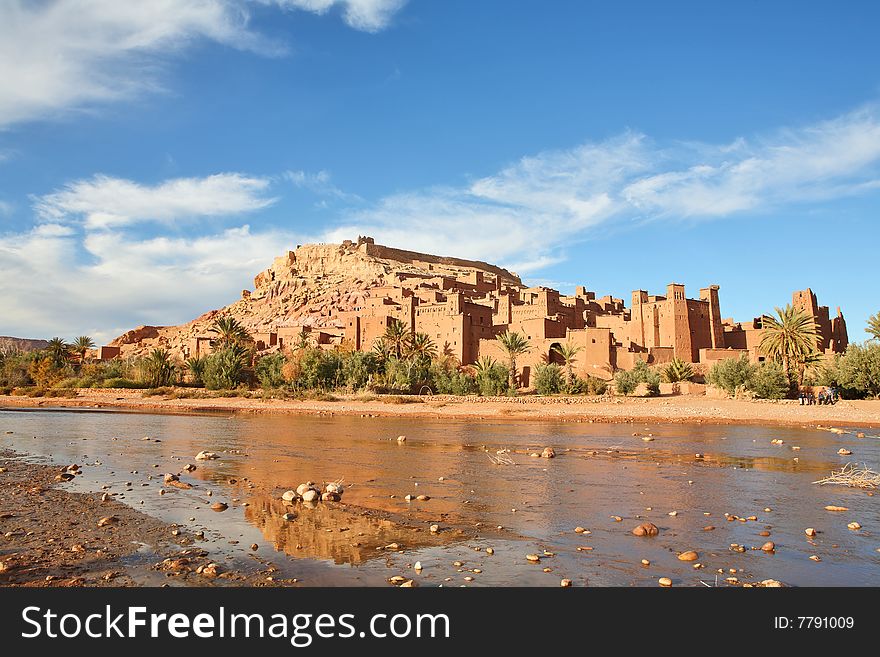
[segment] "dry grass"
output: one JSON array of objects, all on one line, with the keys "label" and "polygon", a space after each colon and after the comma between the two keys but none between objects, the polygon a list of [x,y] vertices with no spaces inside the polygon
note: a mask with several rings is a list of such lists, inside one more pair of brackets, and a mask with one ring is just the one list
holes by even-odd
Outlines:
[{"label": "dry grass", "polygon": [[840,471],[832,471],[831,475],[813,483],[821,485],[825,485],[829,484],[866,489],[874,489],[880,487],[880,474],[869,469],[864,465],[860,468],[853,464],[848,463]]}]

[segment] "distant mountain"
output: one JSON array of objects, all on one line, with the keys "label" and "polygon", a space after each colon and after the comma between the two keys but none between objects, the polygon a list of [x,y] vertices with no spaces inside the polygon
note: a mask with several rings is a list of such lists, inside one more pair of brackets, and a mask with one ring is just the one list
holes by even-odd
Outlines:
[{"label": "distant mountain", "polygon": [[48,346],[48,341],[39,339],[30,339],[4,336],[0,336],[0,351],[31,351],[43,349]]}]

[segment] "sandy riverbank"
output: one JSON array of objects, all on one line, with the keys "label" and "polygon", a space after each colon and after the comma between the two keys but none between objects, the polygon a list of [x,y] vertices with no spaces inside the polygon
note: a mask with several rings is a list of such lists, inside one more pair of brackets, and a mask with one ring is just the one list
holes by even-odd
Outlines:
[{"label": "sandy riverbank", "polygon": [[833,406],[802,406],[793,400],[776,401],[719,399],[702,396],[668,396],[655,398],[561,397],[546,398],[534,396],[495,398],[440,396],[426,397],[334,396],[334,401],[221,397],[175,399],[167,396],[144,396],[140,390],[80,390],[75,398],[33,398],[17,396],[0,396],[0,408],[28,407],[43,408],[73,407],[110,408],[152,412],[190,413],[210,412],[385,416],[451,419],[507,419],[606,422],[618,423],[643,421],[682,423],[755,424],[797,426],[817,426],[880,427],[880,400],[841,401]]},{"label": "sandy riverbank", "polygon": [[190,534],[100,493],[80,493],[64,490],[65,482],[60,480],[62,468],[37,464],[24,460],[20,454],[7,450],[0,450],[0,586],[54,587],[162,585],[166,582],[188,585],[209,586],[214,584],[254,586],[279,585],[285,582],[266,579],[272,568],[246,575],[213,563]]}]

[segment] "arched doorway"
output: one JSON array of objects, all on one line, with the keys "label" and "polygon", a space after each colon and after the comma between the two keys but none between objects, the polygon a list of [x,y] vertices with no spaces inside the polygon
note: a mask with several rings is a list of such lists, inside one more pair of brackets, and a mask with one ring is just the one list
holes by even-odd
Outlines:
[{"label": "arched doorway", "polygon": [[561,343],[555,342],[551,344],[547,357],[547,363],[554,363],[561,366],[565,366],[564,360],[557,349],[561,349]]}]

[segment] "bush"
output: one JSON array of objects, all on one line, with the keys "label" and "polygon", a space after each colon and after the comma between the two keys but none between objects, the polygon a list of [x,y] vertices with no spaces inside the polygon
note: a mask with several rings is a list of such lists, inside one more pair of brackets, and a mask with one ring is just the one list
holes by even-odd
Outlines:
[{"label": "bush", "polygon": [[637,388],[639,381],[634,370],[632,371],[621,370],[614,375],[614,385],[616,393],[627,396],[633,393]]},{"label": "bush", "polygon": [[[285,382],[282,371],[285,361],[283,353],[274,353],[274,354],[263,356],[257,362],[255,369],[255,374],[261,385],[265,389],[273,389],[283,386]],[[195,370],[191,367],[194,377],[195,379]],[[200,378],[203,377],[204,371],[203,367]]]},{"label": "bush", "polygon": [[872,341],[862,344],[850,344],[845,354],[836,356],[832,362],[823,369],[820,379],[821,384],[839,387],[842,397],[849,398],[880,397],[880,343]]},{"label": "bush", "polygon": [[139,363],[140,380],[152,388],[168,386],[172,384],[176,376],[177,368],[170,359],[168,352],[163,349],[156,348],[152,350],[148,356],[142,359]]},{"label": "bush", "polygon": [[207,363],[207,357],[203,356],[198,357],[193,357],[189,358],[185,361],[185,365],[189,373],[191,383],[197,386],[201,386],[204,385],[204,374]]},{"label": "bush", "polygon": [[33,380],[29,373],[30,364],[34,357],[31,353],[15,352],[0,356],[0,382],[3,386],[18,387],[32,384]]},{"label": "bush", "polygon": [[283,377],[297,389],[302,390],[323,390],[334,389],[342,379],[340,355],[333,352],[326,352],[317,348],[308,347],[298,350],[291,355],[289,362],[285,364],[282,370]]},{"label": "bush", "polygon": [[406,392],[411,392],[414,388],[416,384],[413,374],[412,369],[406,361],[392,357],[387,360],[385,364],[384,383],[384,388],[389,391]]},{"label": "bush", "polygon": [[676,383],[686,381],[690,381],[694,375],[694,370],[692,365],[683,361],[676,356],[672,361],[663,367],[662,372],[663,380],[669,383]]},{"label": "bush", "polygon": [[509,387],[509,373],[507,368],[503,365],[496,363],[490,367],[479,370],[475,377],[475,382],[480,395],[485,396],[498,396],[507,394]]},{"label": "bush", "polygon": [[750,380],[752,375],[753,367],[746,356],[736,358],[724,359],[714,364],[707,375],[707,381],[711,384],[724,390],[731,395],[735,395],[738,389],[749,389]]},{"label": "bush", "polygon": [[51,356],[42,355],[34,358],[30,363],[28,369],[29,378],[41,389],[46,389],[51,387],[66,378],[73,377],[73,371],[71,367],[67,365],[57,365]]},{"label": "bush", "polygon": [[477,383],[474,376],[465,371],[461,371],[456,367],[448,364],[435,362],[432,367],[430,372],[434,391],[439,394],[463,395],[474,394],[477,390]]},{"label": "bush", "polygon": [[562,369],[554,363],[543,365],[538,365],[535,370],[535,379],[534,383],[536,390],[539,394],[546,395],[557,394],[562,390],[564,383],[564,379]]},{"label": "bush", "polygon": [[615,376],[615,388],[617,392],[626,396],[633,393],[641,382],[647,385],[646,386],[648,396],[655,396],[659,395],[660,375],[649,367],[645,361],[637,360],[632,370],[627,372],[623,371],[619,372]]},{"label": "bush", "polygon": [[588,375],[585,380],[586,382],[586,390],[588,395],[603,395],[607,392],[608,384],[605,380],[592,376]]},{"label": "bush", "polygon": [[749,389],[759,398],[768,399],[781,399],[786,397],[790,391],[790,387],[789,382],[781,366],[775,362],[770,361],[753,368],[751,374],[748,384]]},{"label": "bush", "polygon": [[642,381],[646,386],[647,395],[653,397],[660,395],[660,375],[656,372],[652,370],[649,370],[644,373]]},{"label": "bush", "polygon": [[245,380],[245,369],[248,364],[248,352],[236,344],[217,351],[208,356],[203,376],[207,388],[214,390],[228,390],[236,388]]},{"label": "bush", "polygon": [[352,391],[356,391],[366,388],[380,371],[380,363],[379,359],[375,354],[355,351],[344,354],[341,375],[345,386]]}]

